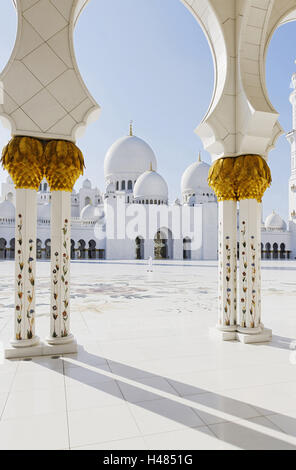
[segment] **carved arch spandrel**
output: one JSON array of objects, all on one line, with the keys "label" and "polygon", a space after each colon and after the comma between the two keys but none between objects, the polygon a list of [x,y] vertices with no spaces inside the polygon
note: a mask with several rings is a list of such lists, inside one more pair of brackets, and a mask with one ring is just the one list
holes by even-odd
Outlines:
[{"label": "carved arch spandrel", "polygon": [[[221,0],[181,0],[184,4],[193,14],[202,28],[207,38],[211,50],[214,65],[215,77],[214,88],[211,102],[208,110],[202,121],[196,129],[196,132],[201,139],[205,149],[211,153],[213,159],[227,154],[228,155],[235,153],[235,85],[234,75],[235,67],[234,36],[232,41],[227,41],[227,36],[230,37],[234,34],[235,23],[234,23],[232,3],[227,0],[221,9]],[[229,112],[225,114],[225,106]]]},{"label": "carved arch spandrel", "polygon": [[2,122],[11,130],[12,135],[28,135],[41,138],[61,139],[75,141],[91,121],[97,119],[100,108],[88,90],[80,74],[76,61],[73,42],[74,27],[79,14],[88,2],[84,0],[22,0],[15,0],[18,16],[18,28],[16,42],[11,56],[8,63],[0,76],[3,86],[4,101],[0,106],[0,114]]}]

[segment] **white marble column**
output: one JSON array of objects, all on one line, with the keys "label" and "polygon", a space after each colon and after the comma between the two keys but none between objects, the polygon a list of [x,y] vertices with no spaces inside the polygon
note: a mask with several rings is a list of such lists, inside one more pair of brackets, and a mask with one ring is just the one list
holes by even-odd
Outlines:
[{"label": "white marble column", "polygon": [[10,344],[15,348],[30,347],[39,343],[39,339],[35,334],[35,306],[36,284],[36,236],[37,214],[37,191],[29,189],[16,189],[15,243],[15,317],[14,338]]},{"label": "white marble column", "polygon": [[228,200],[219,202],[219,242],[218,246],[219,252],[219,292],[218,323],[217,327],[220,332],[230,333],[231,336],[223,335],[223,339],[234,339],[235,335],[237,320],[237,270],[237,201]]},{"label": "white marble column", "polygon": [[239,222],[240,244],[239,277],[239,324],[237,329],[240,339],[244,342],[259,342],[271,339],[271,330],[265,330],[261,322],[261,204],[254,199],[246,199],[240,201],[240,218]]},{"label": "white marble column", "polygon": [[70,331],[70,265],[71,243],[71,193],[63,191],[52,191],[51,208],[51,294],[50,317],[50,336],[46,341],[51,345],[62,345],[70,343],[76,344],[73,336]]}]

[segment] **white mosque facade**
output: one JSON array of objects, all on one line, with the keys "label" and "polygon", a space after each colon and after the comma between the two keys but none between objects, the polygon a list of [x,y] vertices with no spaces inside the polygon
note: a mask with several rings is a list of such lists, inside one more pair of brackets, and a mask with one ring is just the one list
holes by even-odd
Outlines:
[{"label": "white mosque facade", "polygon": [[[105,184],[104,192],[93,186],[90,180],[86,179],[79,191],[73,190],[71,197],[71,259],[147,259],[151,257],[155,259],[188,260],[218,260],[218,204],[213,190],[209,187],[207,179],[210,166],[199,158],[186,169],[181,180],[182,199],[170,203],[167,182],[157,171],[157,159],[152,149],[145,141],[134,135],[131,126],[129,135],[117,140],[110,148],[106,155],[104,164]],[[261,234],[261,254],[263,259],[296,259],[296,73],[292,78],[293,91],[290,97],[293,110],[293,129],[287,136],[291,149],[291,176],[289,182],[289,220],[287,224],[275,211],[262,223]],[[9,176],[1,188],[0,217],[0,259],[14,258],[15,232],[15,188]],[[40,186],[38,194],[37,247],[37,259],[50,259],[50,240],[51,194],[45,179]]]},{"label": "white mosque facade", "polygon": [[[89,179],[84,180],[82,188],[72,193],[71,219],[71,255],[72,259],[146,259],[150,257],[158,259],[174,259],[217,260],[217,230],[218,210],[216,198],[212,189],[208,186],[207,179],[209,165],[199,159],[184,172],[181,183],[182,191],[182,201],[169,202],[168,186],[165,180],[157,171],[157,159],[151,147],[143,140],[133,135],[131,128],[129,135],[120,139],[114,143],[106,154],[104,168],[106,188],[104,192],[93,186]],[[14,258],[15,222],[15,190],[12,181],[9,176],[1,189],[0,218],[0,258]],[[45,179],[40,186],[38,193],[37,246],[37,258],[42,259],[50,259],[50,240],[51,194]],[[127,226],[131,224],[130,234]]]}]

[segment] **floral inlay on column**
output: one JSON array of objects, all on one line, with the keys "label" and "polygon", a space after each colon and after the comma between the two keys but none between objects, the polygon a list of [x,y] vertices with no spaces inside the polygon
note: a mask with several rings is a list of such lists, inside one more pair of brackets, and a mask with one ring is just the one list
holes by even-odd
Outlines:
[{"label": "floral inlay on column", "polygon": [[219,300],[218,321],[218,325],[219,329],[226,330],[230,329],[233,330],[237,323],[236,316],[236,272],[237,266],[236,243],[236,202],[232,201],[221,201],[219,204],[219,260],[218,264],[219,268],[219,287],[218,296]]},{"label": "floral inlay on column", "polygon": [[23,242],[22,233],[23,223],[22,214],[18,214],[17,232],[16,247],[17,251],[16,270],[16,276],[17,296],[18,300],[15,306],[16,314],[16,321],[17,325],[16,332],[16,340],[22,340],[22,314],[24,306],[23,307],[24,293],[24,284],[23,271],[24,267],[23,250]]},{"label": "floral inlay on column", "polygon": [[63,229],[62,228],[63,234],[63,246],[64,250],[62,260],[62,273],[61,277],[63,293],[63,305],[64,309],[62,313],[63,324],[63,328],[61,332],[61,337],[67,337],[68,335],[67,323],[68,319],[69,295],[69,283],[68,279],[69,275],[69,265],[70,261],[69,250],[69,245],[68,228],[69,222],[66,218]]},{"label": "floral inlay on column", "polygon": [[242,296],[240,300],[241,306],[241,314],[240,325],[245,328],[246,324],[247,302],[248,285],[247,280],[247,274],[248,264],[247,253],[246,230],[246,221],[243,220],[241,230],[241,241],[240,239],[241,247],[241,257],[240,264],[241,270],[241,288]]},{"label": "floral inlay on column", "polygon": [[28,275],[29,289],[27,292],[27,299],[28,303],[27,308],[27,314],[28,324],[27,335],[27,339],[33,339],[33,328],[35,320],[35,310],[32,306],[35,296],[35,281],[33,267],[34,258],[33,256],[35,245],[34,241],[31,238],[29,241],[29,247],[28,270]]},{"label": "floral inlay on column", "polygon": [[55,339],[58,336],[56,330],[56,321],[58,318],[58,286],[59,264],[59,253],[55,251],[54,257],[55,255],[55,264],[54,268],[52,272],[52,285],[53,283],[52,290],[53,301],[52,304],[52,308],[53,326],[54,324],[52,335]]},{"label": "floral inlay on column", "polygon": [[251,300],[250,315],[250,326],[251,328],[255,328],[256,305],[257,287],[256,276],[257,272],[256,267],[256,256],[255,237],[251,235],[251,242],[250,246],[252,263],[251,264],[251,278],[252,282],[251,286],[252,294]]},{"label": "floral inlay on column", "polygon": [[229,245],[230,236],[226,236],[225,238],[226,240],[225,244],[226,260],[227,260],[226,267],[226,274],[225,278],[226,282],[226,302],[224,308],[225,317],[224,320],[226,326],[230,326],[230,313],[232,305],[231,300],[231,294],[232,290],[231,288],[232,284],[231,267],[231,249]]}]

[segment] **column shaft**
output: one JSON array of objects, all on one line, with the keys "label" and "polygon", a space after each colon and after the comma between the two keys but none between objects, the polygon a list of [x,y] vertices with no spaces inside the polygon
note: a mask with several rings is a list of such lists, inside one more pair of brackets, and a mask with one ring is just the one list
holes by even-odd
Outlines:
[{"label": "column shaft", "polygon": [[51,297],[50,320],[50,337],[47,341],[51,344],[61,344],[71,342],[73,337],[70,332],[70,267],[71,239],[70,235],[71,227],[70,223],[71,217],[71,193],[63,191],[52,191],[51,216]]},{"label": "column shaft", "polygon": [[252,329],[253,333],[261,331],[260,327],[261,321],[261,232],[261,204],[254,199],[247,199],[240,201],[240,240],[239,293],[239,321],[240,329]]},{"label": "column shaft", "polygon": [[36,236],[37,214],[37,191],[29,189],[16,189],[15,248],[15,332],[12,344],[15,347],[22,347],[31,346],[39,342],[39,338],[35,336],[35,310],[36,268]]},{"label": "column shaft", "polygon": [[237,298],[236,300],[237,288],[236,284],[237,280],[237,205],[236,201],[227,200],[219,202],[219,301],[218,328],[221,330],[234,330],[237,323]]}]

